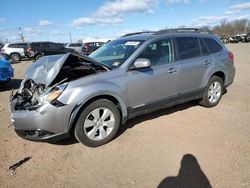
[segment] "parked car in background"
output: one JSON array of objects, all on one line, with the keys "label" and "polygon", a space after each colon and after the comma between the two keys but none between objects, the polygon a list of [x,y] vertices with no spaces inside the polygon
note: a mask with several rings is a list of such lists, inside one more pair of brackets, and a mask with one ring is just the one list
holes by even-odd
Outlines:
[{"label": "parked car in background", "polygon": [[245,37],[245,41],[248,42],[250,42],[250,33],[248,33]]},{"label": "parked car in background", "polygon": [[68,43],[68,45],[67,43],[65,47],[71,49],[72,49],[77,52],[80,53],[82,52],[83,47],[83,43]]},{"label": "parked car in background", "polygon": [[6,44],[5,44],[3,48],[2,47],[1,52],[7,54],[10,58],[11,61],[20,61],[21,59],[26,57],[25,51],[26,51],[28,44],[29,43],[8,43]]},{"label": "parked car in background", "polygon": [[64,138],[73,133],[78,141],[88,146],[95,147],[102,145],[112,140],[116,135],[121,124],[136,116],[192,100],[198,100],[204,107],[213,107],[218,104],[226,88],[233,83],[235,74],[234,55],[223,44],[218,37],[202,30],[186,28],[180,29],[162,30],[157,32],[134,34],[114,40],[106,44],[88,56],[77,53],[69,53],[62,55],[47,56],[40,59],[29,67],[17,93],[10,98],[12,113],[11,117],[15,131],[22,138],[39,141],[50,141]]},{"label": "parked car in background", "polygon": [[9,55],[6,54],[2,52],[0,52],[1,59],[2,58],[7,60],[11,60],[10,59]]},{"label": "parked car in background", "polygon": [[221,38],[220,36],[220,40],[225,44],[229,43],[228,42],[229,37],[222,36]]},{"label": "parked car in background", "polygon": [[2,43],[0,43],[0,52],[3,47],[5,45]]},{"label": "parked car in background", "polygon": [[82,53],[86,55],[89,55],[90,54],[99,48],[105,43],[103,42],[87,42],[83,44]]},{"label": "parked car in background", "polygon": [[11,65],[9,61],[8,61],[4,55],[0,54],[0,80],[1,84],[3,82],[8,82],[14,75],[14,70]]},{"label": "parked car in background", "polygon": [[31,42],[28,46],[27,50],[26,51],[26,55],[30,58],[35,58],[33,59],[37,60],[43,56],[46,55],[64,54],[68,52],[72,52],[74,50],[66,48],[65,48],[63,44],[50,42]]}]

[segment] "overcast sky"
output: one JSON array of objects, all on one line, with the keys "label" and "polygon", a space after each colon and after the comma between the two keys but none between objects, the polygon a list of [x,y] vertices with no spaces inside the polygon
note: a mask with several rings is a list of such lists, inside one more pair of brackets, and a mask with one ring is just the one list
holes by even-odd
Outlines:
[{"label": "overcast sky", "polygon": [[164,28],[177,27],[183,25],[190,27],[197,27],[205,25],[214,25],[225,19],[229,21],[237,19],[246,18],[250,19],[250,1],[240,0],[103,0],[105,1],[97,0],[52,0],[48,1],[14,0],[0,0],[0,40],[7,39],[12,42],[20,40],[18,33],[18,28],[21,27],[26,41],[37,41],[48,40],[60,42],[69,42],[69,31],[73,40],[95,38],[114,38],[130,32],[145,30],[156,30]]}]

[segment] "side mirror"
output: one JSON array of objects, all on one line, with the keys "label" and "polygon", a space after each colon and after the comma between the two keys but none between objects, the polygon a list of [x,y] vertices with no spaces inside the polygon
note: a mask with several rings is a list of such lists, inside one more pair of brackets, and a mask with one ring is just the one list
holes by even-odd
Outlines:
[{"label": "side mirror", "polygon": [[136,69],[147,68],[151,66],[151,63],[149,59],[145,58],[140,58],[136,59],[136,61],[132,64],[134,65],[134,69]]}]

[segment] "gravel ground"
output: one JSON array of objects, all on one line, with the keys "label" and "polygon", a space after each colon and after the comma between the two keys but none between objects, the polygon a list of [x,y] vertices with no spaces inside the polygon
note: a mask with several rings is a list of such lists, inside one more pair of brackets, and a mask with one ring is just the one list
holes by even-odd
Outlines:
[{"label": "gravel ground", "polygon": [[[23,77],[24,72],[31,63],[27,61],[13,64],[15,71],[15,78],[10,82],[0,87],[0,187],[141,187],[145,188],[160,187],[223,187],[227,188],[250,187],[250,43],[246,44],[233,44],[227,46],[235,54],[235,64],[237,71],[234,83],[228,88],[228,92],[224,95],[219,105],[213,108],[204,108],[192,102],[138,117],[129,121],[123,128],[118,137],[110,143],[98,148],[87,148],[73,139],[69,139],[53,144],[27,141],[20,138],[14,133],[13,128],[10,124],[10,116],[8,98],[12,88],[17,89]],[[10,166],[27,157],[32,158],[13,171],[8,170]]]}]

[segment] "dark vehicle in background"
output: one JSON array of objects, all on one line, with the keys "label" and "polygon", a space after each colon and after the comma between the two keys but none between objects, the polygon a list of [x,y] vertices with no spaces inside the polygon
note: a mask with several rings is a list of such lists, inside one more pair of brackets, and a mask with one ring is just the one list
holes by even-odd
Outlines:
[{"label": "dark vehicle in background", "polygon": [[30,43],[26,43],[25,42],[21,43],[8,43],[3,46],[1,50],[2,53],[7,54],[10,58],[10,60],[15,61],[19,61],[23,58],[26,58],[26,53],[25,53],[27,48],[29,44]]},{"label": "dark vehicle in background", "polygon": [[242,38],[239,36],[232,36],[234,37],[230,37],[228,40],[229,43],[237,43],[242,41]]},{"label": "dark vehicle in background", "polygon": [[14,76],[14,71],[10,63],[5,57],[3,54],[0,54],[0,83],[5,82],[7,82],[12,79],[10,78]]},{"label": "dark vehicle in background", "polygon": [[248,42],[250,42],[250,33],[248,33],[245,37],[245,41]]},{"label": "dark vehicle in background", "polygon": [[82,48],[82,52],[84,55],[88,55],[90,54],[99,48],[105,43],[103,42],[86,42],[88,43],[84,43]]},{"label": "dark vehicle in background", "polygon": [[43,56],[48,55],[50,55],[63,54],[74,51],[71,49],[65,48],[63,44],[50,42],[33,42],[29,44],[27,49],[26,51],[26,55],[30,58],[35,58],[33,59],[37,60]]}]

